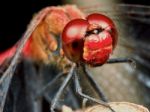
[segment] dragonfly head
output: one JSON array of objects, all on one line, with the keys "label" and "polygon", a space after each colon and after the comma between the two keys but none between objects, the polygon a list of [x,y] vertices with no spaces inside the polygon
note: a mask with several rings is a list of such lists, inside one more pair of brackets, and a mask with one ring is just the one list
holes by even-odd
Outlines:
[{"label": "dragonfly head", "polygon": [[93,66],[100,65],[104,64],[108,59],[110,55],[115,47],[117,42],[117,32],[114,24],[112,20],[105,16],[100,14],[95,14],[97,13],[87,16],[86,20],[82,19],[76,19],[69,22],[65,27],[62,34],[62,43],[64,52],[67,57],[72,61],[77,63],[81,61],[85,63],[89,64]]}]

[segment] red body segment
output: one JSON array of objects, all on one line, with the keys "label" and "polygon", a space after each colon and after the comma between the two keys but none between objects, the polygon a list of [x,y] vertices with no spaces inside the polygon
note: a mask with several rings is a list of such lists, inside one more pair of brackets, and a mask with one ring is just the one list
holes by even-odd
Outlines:
[{"label": "red body segment", "polygon": [[16,46],[13,47],[2,53],[0,53],[0,66],[7,58],[11,58],[14,54],[16,50]]}]

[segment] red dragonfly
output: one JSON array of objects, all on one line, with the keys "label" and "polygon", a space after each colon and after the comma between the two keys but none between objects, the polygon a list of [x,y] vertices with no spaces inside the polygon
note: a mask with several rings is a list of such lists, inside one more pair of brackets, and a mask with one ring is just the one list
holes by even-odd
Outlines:
[{"label": "red dragonfly", "polygon": [[[5,71],[2,76],[0,80],[1,88],[0,92],[1,94],[1,108],[3,112],[3,109],[7,92],[14,72],[19,60],[22,55],[26,58],[28,57],[33,59],[33,61],[41,61],[45,63],[51,63],[57,60],[61,66],[63,70],[63,74],[65,74],[67,70],[68,75],[52,101],[51,108],[52,112],[55,107],[58,99],[59,99],[60,95],[72,77],[74,76],[75,80],[75,84],[79,93],[81,92],[77,74],[78,72],[80,75],[80,69],[82,68],[89,79],[94,86],[96,90],[105,102],[105,98],[102,97],[103,95],[101,91],[97,85],[94,81],[90,76],[84,64],[86,63],[92,66],[99,66],[105,63],[126,62],[130,62],[133,60],[127,59],[114,59],[108,60],[110,54],[115,46],[117,42],[117,35],[115,27],[112,21],[106,17],[102,15],[93,14],[89,16],[85,20],[85,15],[74,7],[70,6],[66,6],[64,7],[49,7],[42,10],[34,17],[29,26],[27,30],[20,41],[13,47],[9,50],[1,54],[0,58],[1,64],[9,62],[9,58],[13,58],[12,59],[9,66]],[[94,46],[88,47],[94,43],[92,40],[94,38],[88,38],[88,40],[81,39],[81,41],[76,41],[72,43],[70,39],[71,38],[68,32],[72,27],[76,29],[84,30],[85,35],[89,37],[100,32],[102,32],[108,28],[108,31],[113,34],[103,34],[108,36],[107,41],[109,45],[108,50],[104,51],[104,56],[97,58],[91,58],[96,54],[90,54],[93,51],[87,50],[91,48],[96,48],[100,46],[99,44]],[[99,21],[99,16],[103,17],[103,20],[109,23],[110,27],[102,27],[102,29],[98,26],[90,22],[94,21]],[[94,101],[110,108],[111,109],[107,103],[101,102],[97,100],[83,94],[79,94],[82,96],[90,100]],[[82,58],[83,51],[79,49],[83,49],[83,45],[82,42],[83,40],[85,41],[84,45],[85,45],[84,49],[86,52]],[[62,42],[63,50],[61,48],[60,38],[56,38],[62,33]],[[81,33],[79,33],[74,35],[80,38],[82,38],[85,36]],[[68,25],[67,23],[71,20],[77,18],[81,18],[74,21],[71,21]],[[71,47],[72,47],[78,48],[73,52]],[[39,40],[39,44],[33,42],[36,40]],[[60,77],[59,74],[53,81]],[[89,28],[88,24],[92,24]],[[113,28],[112,32],[109,28]],[[105,36],[102,40],[106,40]],[[67,26],[65,28],[63,27],[67,24]],[[72,63],[75,61],[76,65]],[[100,52],[95,53],[98,55]],[[71,61],[67,60],[68,57]],[[95,17],[97,19],[91,19]],[[75,40],[79,40],[76,37]],[[32,49],[38,49],[36,51]],[[68,71],[68,65],[70,70]],[[64,28],[64,32],[62,32]],[[4,64],[4,66],[6,65],[8,64]],[[42,47],[38,46],[41,45]],[[63,56],[68,56],[66,57]]]}]

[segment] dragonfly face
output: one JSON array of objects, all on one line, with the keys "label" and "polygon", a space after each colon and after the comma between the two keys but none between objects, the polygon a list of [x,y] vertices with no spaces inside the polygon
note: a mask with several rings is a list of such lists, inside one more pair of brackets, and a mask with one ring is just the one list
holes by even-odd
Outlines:
[{"label": "dragonfly face", "polygon": [[97,13],[87,16],[86,20],[82,19],[77,19],[73,20],[67,24],[63,31],[62,35],[62,39],[63,49],[66,55],[70,60],[75,62],[82,61],[93,66],[98,65],[104,64],[108,59],[110,54],[111,54],[113,49],[115,46],[117,42],[117,32],[114,24],[112,20],[105,16],[100,14],[95,14]]}]

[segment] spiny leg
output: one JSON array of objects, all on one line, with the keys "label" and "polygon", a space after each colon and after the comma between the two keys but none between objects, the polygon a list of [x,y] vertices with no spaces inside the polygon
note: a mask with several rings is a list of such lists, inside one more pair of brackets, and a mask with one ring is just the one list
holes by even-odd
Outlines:
[{"label": "spiny leg", "polygon": [[[52,101],[52,99],[49,93],[47,92],[53,88],[57,87],[55,86],[62,77],[65,78],[66,78],[66,77],[68,73],[69,72],[64,72],[63,74],[62,72],[57,75],[55,76],[57,77],[53,77],[55,78],[51,80],[53,81],[51,81],[42,88],[42,90],[40,90],[37,94],[35,98],[36,100],[41,99],[39,98],[44,96],[47,102],[48,101],[50,105]],[[71,98],[72,98],[74,102],[72,102],[72,105],[76,105],[74,106],[79,107],[78,102],[77,104],[77,100],[73,94],[74,94],[73,91],[72,92],[70,87],[65,89],[69,89],[67,91],[71,94],[69,94]],[[57,108],[58,110],[60,109],[58,108]]]},{"label": "spiny leg", "polygon": [[115,58],[114,59],[110,59],[106,62],[109,64],[118,63],[135,63],[135,61],[133,59],[129,58]]},{"label": "spiny leg", "polygon": [[102,90],[92,76],[86,66],[87,65],[81,65],[84,71],[84,73],[87,77],[92,86],[98,94],[100,97],[102,101],[107,102],[108,102],[108,101]]},{"label": "spiny leg", "polygon": [[66,87],[72,78],[75,66],[76,65],[73,65],[70,71],[69,72],[69,73],[64,81],[56,94],[53,100],[52,99],[51,107],[50,108],[51,112],[56,112],[54,110],[58,101],[58,100]]},{"label": "spiny leg", "polygon": [[43,94],[47,91],[53,86],[54,86],[55,83],[63,76],[67,74],[68,73],[58,73],[60,74],[56,75],[56,77],[46,85],[38,92],[35,98],[36,100],[42,96],[43,96]]},{"label": "spiny leg", "polygon": [[83,93],[82,94],[82,89],[79,82],[79,79],[76,73],[74,73],[74,81],[77,94],[79,95],[83,98],[85,98],[89,100],[90,101],[92,101],[99,104],[104,106],[108,108],[113,112],[115,112],[110,106],[110,105],[105,102],[98,100],[87,95]]}]

